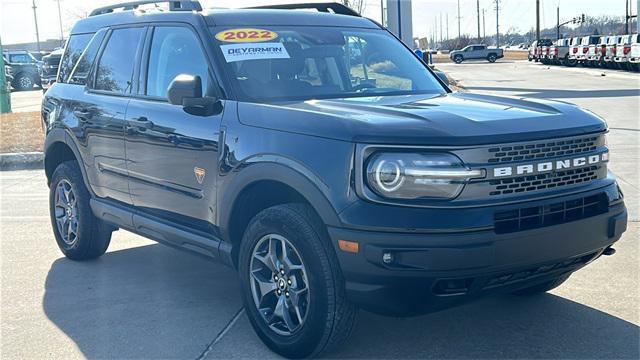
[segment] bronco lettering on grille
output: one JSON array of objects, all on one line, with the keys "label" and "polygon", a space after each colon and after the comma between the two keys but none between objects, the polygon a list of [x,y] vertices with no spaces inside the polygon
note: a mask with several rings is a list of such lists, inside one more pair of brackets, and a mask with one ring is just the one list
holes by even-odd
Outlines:
[{"label": "bronco lettering on grille", "polygon": [[549,172],[557,170],[577,168],[589,165],[593,165],[599,163],[608,161],[608,152],[597,154],[569,159],[566,159],[529,164],[523,164],[521,165],[493,168],[493,177],[502,177],[524,175],[532,175]]}]

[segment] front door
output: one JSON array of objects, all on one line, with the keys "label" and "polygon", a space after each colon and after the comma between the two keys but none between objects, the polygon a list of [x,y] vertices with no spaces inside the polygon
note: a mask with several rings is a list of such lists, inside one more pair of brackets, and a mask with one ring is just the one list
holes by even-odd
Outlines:
[{"label": "front door", "polygon": [[215,219],[216,199],[216,180],[218,161],[218,142],[222,113],[209,116],[198,116],[189,114],[180,106],[168,103],[166,97],[167,87],[178,74],[199,75],[203,84],[203,95],[213,95],[215,90],[208,61],[197,33],[187,26],[158,26],[153,29],[147,44],[143,58],[148,59],[142,67],[139,95],[132,98],[126,113],[125,143],[130,191],[134,205],[146,213],[191,227],[206,230]]}]

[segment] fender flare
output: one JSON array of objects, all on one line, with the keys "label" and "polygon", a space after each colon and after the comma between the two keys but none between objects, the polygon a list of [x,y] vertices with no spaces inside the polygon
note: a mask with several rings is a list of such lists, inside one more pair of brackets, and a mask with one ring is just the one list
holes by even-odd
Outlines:
[{"label": "fender flare", "polygon": [[[82,177],[86,187],[92,196],[95,195],[89,183],[84,163],[76,144],[66,130],[59,128],[52,128],[47,134],[45,140],[43,149],[44,155],[44,164],[46,170],[47,156],[51,147],[58,143],[65,144],[72,152],[79,163]],[[51,179],[47,175],[47,184],[49,185]]]},{"label": "fender flare", "polygon": [[231,216],[234,204],[243,190],[254,183],[261,181],[274,181],[289,186],[303,196],[315,210],[325,224],[329,226],[340,226],[340,221],[337,212],[329,200],[329,194],[330,188],[306,167],[290,159],[273,157],[272,159],[263,159],[259,162],[246,162],[241,166],[236,174],[228,174],[234,177],[230,184],[224,189],[223,196],[219,199],[218,208],[226,211],[218,211],[218,222],[222,238],[230,242],[230,232]]}]

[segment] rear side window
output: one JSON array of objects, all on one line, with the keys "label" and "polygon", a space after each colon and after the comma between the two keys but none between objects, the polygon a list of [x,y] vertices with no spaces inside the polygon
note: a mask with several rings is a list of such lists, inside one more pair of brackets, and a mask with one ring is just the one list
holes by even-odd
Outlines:
[{"label": "rear side window", "polygon": [[143,27],[119,29],[114,30],[109,38],[100,58],[97,67],[95,85],[95,89],[118,93],[129,93],[131,90],[132,79],[136,54],[139,45],[145,30]]},{"label": "rear side window", "polygon": [[88,75],[106,32],[102,30],[95,35],[91,40],[84,51],[74,67],[74,68],[68,81],[71,84],[86,85]]},{"label": "rear side window", "polygon": [[72,70],[89,42],[93,36],[93,34],[77,34],[70,37],[68,41],[67,46],[60,64],[57,82],[63,83],[67,83]]},{"label": "rear side window", "polygon": [[194,33],[187,28],[183,27],[157,27],[154,31],[149,59],[146,90],[146,95],[165,98],[169,86],[172,80],[178,75],[183,74],[201,76],[204,95],[209,83],[208,63],[199,42]]}]

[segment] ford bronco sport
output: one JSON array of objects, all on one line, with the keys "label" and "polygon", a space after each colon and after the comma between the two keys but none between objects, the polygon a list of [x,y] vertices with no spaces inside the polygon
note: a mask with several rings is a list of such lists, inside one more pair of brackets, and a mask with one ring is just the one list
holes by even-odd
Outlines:
[{"label": "ford bronco sport", "polygon": [[[246,312],[258,336],[274,351],[288,357],[313,357],[345,341],[354,324],[358,307],[383,314],[414,315],[439,310],[493,293],[535,294],[557,287],[578,269],[612,251],[611,247],[626,229],[627,214],[622,195],[607,165],[606,123],[600,118],[567,103],[453,92],[408,47],[379,25],[338,4],[287,5],[266,9],[202,10],[196,1],[169,1],[169,10],[143,9],[144,1],[98,9],[74,26],[61,61],[57,82],[44,95],[42,117],[46,130],[45,169],[50,191],[50,211],[55,238],[64,255],[73,260],[93,259],[105,253],[114,230],[124,229],[172,246],[204,255],[238,269]],[[307,7],[318,12],[287,10]]]}]

